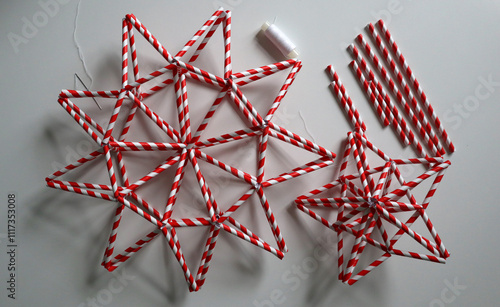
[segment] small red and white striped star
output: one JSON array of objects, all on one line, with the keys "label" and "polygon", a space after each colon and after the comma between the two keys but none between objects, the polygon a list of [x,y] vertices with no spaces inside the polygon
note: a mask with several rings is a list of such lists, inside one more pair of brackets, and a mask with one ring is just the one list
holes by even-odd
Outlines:
[{"label": "small red and white striped star", "polygon": [[[390,257],[396,255],[435,262],[444,263],[449,254],[425,211],[429,204],[450,163],[441,157],[431,158],[392,159],[366,139],[360,128],[348,133],[347,143],[342,160],[339,175],[337,179],[296,199],[298,209],[335,231],[338,237],[338,257],[339,279],[348,284],[352,285]],[[403,235],[409,236],[431,254],[425,254],[399,249],[394,246]],[[383,254],[365,267],[359,268],[360,264],[359,259],[367,244],[381,250]],[[418,202],[412,190],[428,178],[435,178],[422,202]],[[419,165],[424,167],[425,171],[414,179],[406,181],[399,168],[403,165],[412,165],[414,171]],[[409,228],[421,217],[431,237],[429,239]],[[367,148],[383,160],[383,165],[372,168],[368,165],[366,156]],[[329,208],[337,211],[333,221],[317,212],[317,208]],[[344,234],[352,235],[354,239],[352,249],[344,249],[345,241]],[[357,171],[355,174],[346,174],[350,160],[354,162]],[[410,217],[404,223],[397,215],[411,213]],[[393,235],[389,236],[389,229],[396,231]]]}]

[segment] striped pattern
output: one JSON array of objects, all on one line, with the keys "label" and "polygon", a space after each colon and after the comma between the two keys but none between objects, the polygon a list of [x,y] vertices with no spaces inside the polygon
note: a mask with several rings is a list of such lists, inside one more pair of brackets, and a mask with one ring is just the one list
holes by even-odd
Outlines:
[{"label": "striped pattern", "polygon": [[[420,132],[432,154],[434,155],[439,154],[445,154],[431,126],[427,120],[423,112],[417,103],[417,102],[400,71],[377,33],[376,33],[372,24],[369,25],[369,30],[375,42],[375,44],[383,56],[386,64],[396,78],[397,84],[402,88],[406,98],[408,99],[410,106],[416,114],[413,115],[412,120],[416,125],[418,122]],[[404,107],[408,108],[408,103],[406,103]]]},{"label": "striped pattern", "polygon": [[354,105],[351,99],[345,89],[340,79],[334,69],[332,65],[327,66],[327,70],[330,74],[333,80],[332,85],[334,92],[348,116],[348,117],[352,124],[354,129],[357,127],[361,127],[362,131],[366,130],[366,126]]},{"label": "striped pattern", "polygon": [[[265,193],[266,188],[332,165],[335,157],[334,153],[272,122],[273,118],[303,65],[296,58],[234,73],[232,69],[231,50],[231,12],[221,8],[215,12],[175,55],[169,52],[134,15],[127,15],[122,23],[122,36],[121,55],[122,65],[120,90],[90,91],[62,90],[58,102],[95,142],[98,149],[57,171],[45,179],[49,187],[111,201],[116,204],[107,246],[103,256],[102,264],[109,272],[114,270],[162,233],[183,273],[190,291],[197,291],[203,286],[219,235],[223,230],[269,252],[279,258],[283,257],[287,247],[270,203]],[[265,178],[267,148],[271,139],[285,142],[319,155],[314,160],[270,179]],[[203,152],[205,148],[256,137],[258,141],[256,174],[250,174],[236,167],[236,162],[226,163]],[[203,163],[207,163],[231,175],[249,186],[248,190],[227,210],[222,213],[205,176]],[[242,90],[245,85],[261,80],[276,73],[287,71],[287,75],[266,114],[260,114]],[[205,209],[204,216],[173,218],[174,209],[183,204],[176,204],[187,168],[193,168]],[[252,195],[256,195],[266,216],[275,244],[267,242],[232,216]],[[189,107],[188,82],[201,82],[219,91],[199,127],[192,127]],[[202,139],[215,113],[226,98],[233,107],[236,115],[247,119],[248,128]],[[220,25],[222,29],[224,45],[224,76],[218,76],[193,65]],[[202,252],[197,268],[188,266],[177,233],[177,229],[185,227],[208,227],[209,231],[202,247]],[[149,227],[138,241],[122,251],[117,251],[116,247],[123,215],[128,210],[148,221]],[[140,152],[159,151],[165,152],[165,160],[138,179],[131,180],[126,165],[133,156],[128,151]],[[136,33],[143,37],[162,55],[166,62],[163,67],[141,76],[136,45]],[[160,208],[150,203],[141,194],[142,188],[156,181],[168,168],[174,172],[166,203]],[[98,159],[105,163],[108,183],[91,183],[65,180],[60,177],[78,168],[84,168]],[[111,117],[103,127],[69,99],[98,97],[104,100]],[[175,123],[168,123],[160,113],[149,106],[149,97],[160,94],[170,84],[174,89],[173,102],[177,118]],[[138,129],[135,115],[142,112],[148,123],[161,129],[168,141],[131,140],[129,132],[133,128]],[[194,52],[186,62],[185,56],[195,48]]]},{"label": "striped pattern", "polygon": [[358,76],[358,72],[354,65],[359,66],[360,71],[364,72],[364,77],[371,78],[370,90],[374,87],[373,91],[379,94],[375,97],[379,100],[383,100],[383,103],[387,103],[385,107],[384,111],[389,118],[390,123],[396,131],[405,145],[409,145],[411,143],[416,142],[414,135],[407,125],[405,120],[400,114],[398,110],[392,102],[375,75],[367,65],[364,59],[359,53],[356,47],[352,43],[348,49],[355,61],[352,64],[356,75]]},{"label": "striped pattern", "polygon": [[[273,75],[275,73],[280,71],[285,70],[297,64],[297,59],[291,59],[280,62],[263,66],[257,68],[253,68],[242,72],[234,73],[232,76],[233,80],[235,80],[238,86],[242,86],[261,79],[267,76]],[[244,80],[237,80],[242,79]]]},{"label": "striped pattern", "polygon": [[350,65],[356,77],[360,83],[366,95],[367,95],[383,125],[385,126],[389,125],[392,121],[386,117],[390,117],[389,111],[387,112],[388,108],[385,101],[383,97],[374,94],[371,84],[375,84],[373,80],[366,80],[363,73],[359,67],[360,63],[356,61],[352,61]]},{"label": "striped pattern", "polygon": [[299,61],[295,63],[280,90],[280,91],[275,99],[273,104],[269,110],[264,120],[265,121],[267,122],[271,120],[274,114],[280,105],[280,104],[282,100],[285,96],[288,90],[288,89],[292,84],[297,74],[300,70],[303,64]]},{"label": "striped pattern", "polygon": [[[409,66],[401,52],[399,48],[393,39],[392,36],[382,20],[378,20],[377,24],[383,36],[389,44],[390,48],[396,56],[398,61],[403,68],[403,70],[409,79],[412,86],[415,91],[417,91],[420,100],[423,104],[424,108],[427,113],[431,118],[435,126],[438,129],[441,136],[444,139],[449,150],[449,152],[454,152],[455,148],[442,124],[434,111],[420,85]],[[440,152],[443,154],[445,152]]]},{"label": "striped pattern", "polygon": [[[449,254],[425,211],[436,191],[450,162],[440,157],[429,158],[392,159],[374,145],[358,131],[348,133],[348,140],[340,166],[339,177],[335,180],[298,197],[295,202],[299,210],[336,232],[338,257],[339,279],[346,284],[352,285],[375,268],[394,255],[440,263],[444,263]],[[402,250],[394,246],[403,235],[407,235],[429,252],[425,254]],[[359,259],[368,245],[385,252],[382,256],[363,268],[359,268]],[[412,180],[406,182],[398,168],[399,165],[420,165],[428,169]],[[434,181],[422,203],[418,203],[411,191],[424,181],[434,176]],[[360,154],[360,148],[372,151],[384,161],[383,165],[368,169],[362,162],[367,157]],[[428,237],[414,231],[410,227],[418,218],[422,218],[429,233]],[[315,211],[315,208],[328,208],[337,211],[336,217],[331,221]],[[351,175],[345,174],[349,163],[349,155],[354,158],[356,173]],[[399,212],[412,212],[411,217],[406,222],[398,219]],[[345,235],[353,236],[354,240],[352,248],[346,249],[345,242]],[[378,176],[377,183],[372,186],[368,183],[368,176]],[[396,235],[389,237],[387,229],[396,229]],[[401,186],[391,187],[392,182],[397,182]],[[376,233],[380,235],[381,241],[372,236]],[[332,196],[317,197],[328,192]],[[354,180],[360,180],[361,186],[356,185]]]}]

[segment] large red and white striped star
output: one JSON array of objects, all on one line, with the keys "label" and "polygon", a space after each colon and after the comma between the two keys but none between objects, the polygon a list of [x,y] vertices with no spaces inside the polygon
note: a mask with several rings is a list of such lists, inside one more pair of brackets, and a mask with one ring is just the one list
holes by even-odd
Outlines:
[{"label": "large red and white striped star", "polygon": [[[122,85],[120,90],[91,91],[63,90],[59,96],[59,102],[100,148],[47,177],[47,186],[118,203],[102,265],[111,272],[155,238],[161,235],[165,237],[183,271],[190,290],[197,291],[203,285],[220,231],[225,231],[264,249],[280,258],[288,250],[264,191],[268,187],[308,173],[332,164],[336,154],[276,124],[272,120],[301,66],[301,62],[293,59],[256,68],[233,74],[231,62],[231,13],[221,8],[213,14],[177,54],[172,56],[134,15],[127,15],[123,21],[122,30]],[[270,137],[319,155],[318,159],[297,167],[273,178],[265,179],[266,151]],[[257,138],[257,173],[247,172],[219,160],[205,152],[206,148],[249,138]],[[200,167],[200,160],[210,164],[248,185],[248,190],[224,211],[218,203]],[[289,70],[286,79],[265,116],[260,114],[241,90],[244,86],[284,70]],[[205,215],[193,218],[182,217],[174,219],[173,214],[187,168],[193,169],[203,201]],[[252,196],[256,195],[268,221],[276,243],[274,247],[231,216]],[[115,244],[118,236],[123,213],[127,208],[155,226],[139,240],[121,252],[115,253]],[[203,252],[196,273],[189,270],[176,229],[184,227],[202,227],[210,229],[202,248]],[[229,99],[237,115],[246,121],[246,128],[202,140],[201,138],[224,99]],[[224,48],[224,73],[221,77],[193,65],[220,24],[223,28]],[[200,124],[196,128],[191,123],[187,84],[191,82],[197,82],[216,89],[218,93]],[[166,61],[165,66],[140,78],[134,31],[139,32]],[[132,182],[124,156],[129,152],[154,152],[164,153],[163,162],[141,178]],[[148,197],[137,193],[139,189],[158,179],[158,175],[171,168],[175,168],[167,201],[162,208],[157,208],[147,201]],[[109,183],[102,184],[63,180],[64,175],[78,168],[84,168],[97,158],[105,162]],[[108,122],[102,126],[71,100],[87,97],[99,97],[115,103]],[[166,114],[154,110],[147,102],[152,95],[159,96],[172,83],[174,87],[177,123],[173,124],[164,119]],[[130,141],[130,128],[142,129],[136,118],[141,111],[148,120],[148,124],[160,128],[166,141]],[[199,46],[185,62],[186,55],[197,42]],[[149,81],[158,81],[151,87]]]}]

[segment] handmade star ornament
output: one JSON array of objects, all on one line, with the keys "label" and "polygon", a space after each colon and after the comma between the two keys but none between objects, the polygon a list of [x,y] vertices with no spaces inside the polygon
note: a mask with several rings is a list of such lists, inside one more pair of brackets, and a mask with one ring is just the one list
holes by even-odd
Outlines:
[{"label": "handmade star ornament", "polygon": [[[338,179],[295,199],[298,209],[335,231],[338,237],[338,257],[339,279],[348,284],[353,284],[393,255],[413,258],[435,262],[444,263],[449,254],[436,231],[425,210],[429,204],[450,163],[442,158],[392,159],[376,147],[357,131],[349,133]],[[382,256],[355,272],[361,255],[368,244],[384,252]],[[408,235],[431,254],[425,254],[399,249],[395,245],[403,235]],[[398,168],[402,165],[421,165],[427,169],[413,180],[406,181]],[[423,201],[418,202],[411,191],[429,178],[435,178]],[[375,152],[383,161],[382,165],[372,168],[366,163],[365,149]],[[430,235],[429,239],[410,228],[419,217],[423,220]],[[315,212],[315,208],[326,208],[335,209],[337,213],[333,221]],[[353,235],[354,243],[351,249],[344,250],[344,234]],[[351,154],[357,170],[356,174],[346,174]],[[406,221],[399,219],[398,214],[408,212],[413,213]],[[390,227],[396,228],[396,232],[391,238],[386,230]],[[360,181],[361,185],[354,183]],[[328,196],[320,197],[326,193]]]},{"label": "handmade star ornament", "polygon": [[[111,272],[135,254],[160,234],[164,236],[182,269],[190,291],[198,291],[204,283],[209,266],[221,230],[227,232],[253,244],[281,258],[287,247],[265,194],[265,189],[280,183],[331,165],[335,157],[334,153],[276,124],[272,120],[301,66],[300,60],[292,59],[236,73],[232,72],[231,57],[231,12],[221,8],[212,15],[178,53],[172,55],[134,15],[127,15],[122,22],[122,85],[120,89],[107,91],[90,91],[64,90],[60,93],[58,102],[96,143],[99,148],[46,178],[47,186],[118,203],[102,265]],[[266,153],[270,137],[316,154],[319,158],[272,178],[265,179]],[[258,145],[255,149],[257,172],[251,173],[219,160],[205,152],[207,148],[251,138],[258,139]],[[224,206],[217,201],[200,166],[201,160],[227,173],[248,186],[247,190],[235,203]],[[290,70],[276,97],[265,115],[260,114],[241,90],[244,86],[284,70]],[[205,215],[196,217],[173,217],[174,209],[185,204],[176,202],[188,167],[193,169],[203,203]],[[232,216],[243,206],[249,206],[248,200],[252,195],[256,195],[267,220],[276,244],[275,248]],[[200,227],[209,228],[196,273],[189,270],[176,229],[184,227]],[[193,65],[217,29],[221,24],[223,29],[224,53],[224,72],[222,77]],[[115,247],[123,215],[126,208],[155,226],[145,233],[143,237],[121,252],[116,252]],[[246,128],[201,140],[224,99],[228,99],[239,117],[246,121]],[[165,66],[140,78],[134,31],[139,32],[165,60]],[[164,153],[163,162],[133,182],[127,169],[128,160],[123,157],[129,152],[147,154],[153,152]],[[148,196],[139,194],[140,188],[158,180],[159,175],[170,169],[175,169],[166,203],[162,208],[157,208],[147,201]],[[114,104],[109,120],[104,125],[100,124],[71,100],[88,97],[98,97]],[[109,182],[104,184],[65,180],[61,177],[77,169],[90,168],[90,163],[102,159],[106,169]],[[134,140],[129,139],[131,126],[140,130],[144,124],[136,120],[140,111],[147,118],[148,124],[159,128],[163,132],[162,141]],[[165,89],[173,84],[175,97],[165,97],[163,104],[175,104],[177,123],[169,123],[160,111],[156,111],[148,102],[151,96],[165,95]],[[213,102],[188,101],[188,85],[192,82],[204,84],[219,92]],[[210,106],[201,123],[196,127],[192,125],[189,106],[194,103]],[[195,44],[199,45],[186,61],[187,54]],[[152,87],[148,81],[156,81]]]}]

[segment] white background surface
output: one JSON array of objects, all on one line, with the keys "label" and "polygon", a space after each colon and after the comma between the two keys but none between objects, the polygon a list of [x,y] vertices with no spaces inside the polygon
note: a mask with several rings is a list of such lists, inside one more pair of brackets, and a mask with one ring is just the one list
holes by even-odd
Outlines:
[{"label": "white background surface", "polygon": [[[134,2],[84,0],[81,4],[76,35],[93,81],[91,89],[115,89],[120,85],[121,19],[128,13],[134,13],[172,53],[182,46],[219,5],[232,10],[232,53],[234,70],[238,71],[282,60],[279,54],[258,33],[262,22],[276,18],[276,24],[291,37],[299,49],[303,67],[278,113],[276,121],[300,135],[309,136],[299,115],[300,111],[311,133],[319,144],[340,154],[341,143],[350,126],[328,87],[329,79],[324,70],[329,63],[335,65],[367,124],[370,139],[394,156],[412,157],[410,147],[403,151],[390,127],[383,130],[347,65],[350,60],[345,48],[367,23],[384,18],[456,145],[458,151],[449,157],[452,163],[428,211],[451,255],[445,265],[393,257],[352,287],[345,286],[336,279],[335,254],[324,261],[314,256],[326,246],[334,246],[334,235],[290,205],[294,197],[333,178],[332,170],[301,178],[270,191],[269,198],[290,250],[282,261],[229,235],[221,237],[204,287],[197,293],[188,293],[181,271],[165,244],[152,245],[142,251],[116,272],[128,277],[123,284],[99,265],[114,209],[110,203],[46,188],[43,180],[58,163],[63,163],[89,139],[57,103],[57,95],[62,88],[74,88],[73,75],[76,71],[89,84],[73,40],[77,0],[60,5],[57,13],[16,51],[6,36],[11,32],[21,36],[24,17],[30,20],[43,8],[35,1],[1,1],[0,8],[1,131],[0,196],[2,204],[0,212],[0,306],[90,306],[93,299],[98,306],[260,306],[279,306],[270,300],[277,293],[284,293],[277,302],[284,306],[497,306],[499,300],[498,217],[500,212],[496,191],[498,176],[498,121],[500,84],[495,84],[486,98],[476,91],[482,79],[500,82],[500,1],[455,2],[377,1],[351,3],[336,1],[148,1]],[[15,192],[18,206],[17,225],[17,299],[7,299],[6,205],[9,192]],[[312,259],[319,265],[305,273],[293,273]],[[467,288],[448,292],[446,284],[455,281]],[[104,293],[120,288],[109,300]],[[221,58],[222,52],[213,51],[209,56]],[[479,104],[470,103],[475,95]]]}]

